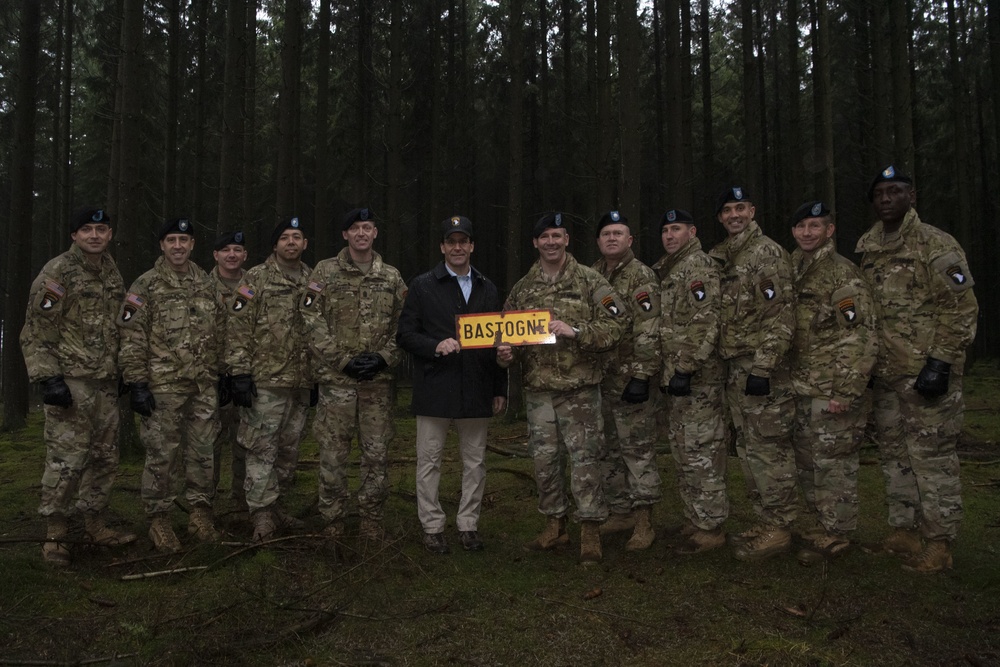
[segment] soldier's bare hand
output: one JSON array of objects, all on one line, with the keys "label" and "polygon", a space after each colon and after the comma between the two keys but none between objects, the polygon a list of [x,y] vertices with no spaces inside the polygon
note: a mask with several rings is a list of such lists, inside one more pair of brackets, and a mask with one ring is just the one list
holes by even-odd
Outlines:
[{"label": "soldier's bare hand", "polygon": [[435,352],[435,356],[445,356],[452,353],[460,352],[461,346],[457,340],[453,338],[448,338],[439,342],[436,347]]},{"label": "soldier's bare hand", "polygon": [[576,338],[577,332],[571,325],[559,320],[552,320],[549,324],[549,332],[559,337],[563,337],[572,339]]},{"label": "soldier's bare hand", "polygon": [[838,401],[834,399],[831,399],[828,404],[827,411],[832,414],[840,414],[846,412],[850,407],[850,403],[845,403]]}]

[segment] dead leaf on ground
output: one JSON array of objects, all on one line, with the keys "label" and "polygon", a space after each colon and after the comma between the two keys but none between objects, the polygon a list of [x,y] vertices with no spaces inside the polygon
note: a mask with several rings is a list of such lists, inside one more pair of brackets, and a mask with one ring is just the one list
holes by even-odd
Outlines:
[{"label": "dead leaf on ground", "polygon": [[590,600],[598,597],[603,594],[603,590],[599,587],[595,587],[589,591],[584,594],[584,600]]}]

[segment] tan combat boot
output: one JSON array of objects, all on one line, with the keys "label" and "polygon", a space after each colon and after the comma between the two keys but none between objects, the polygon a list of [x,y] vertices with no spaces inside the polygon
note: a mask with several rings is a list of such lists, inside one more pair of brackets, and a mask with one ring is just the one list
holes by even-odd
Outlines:
[{"label": "tan combat boot", "polygon": [[189,516],[188,529],[188,533],[195,536],[200,542],[216,542],[220,540],[221,535],[215,528],[211,508],[203,506],[197,506],[192,508]]},{"label": "tan combat boot", "polygon": [[602,561],[602,548],[599,522],[593,521],[581,521],[581,542],[580,561],[583,565],[598,563]]},{"label": "tan combat boot", "polygon": [[635,520],[634,530],[632,535],[626,544],[626,551],[636,551],[648,549],[654,540],[654,533],[651,521],[652,506],[645,506],[636,509],[633,513]]},{"label": "tan combat boot", "polygon": [[720,548],[726,544],[726,536],[724,532],[720,527],[710,531],[697,529],[692,533],[675,549],[676,553],[686,555],[691,555]]},{"label": "tan combat boot", "polygon": [[948,541],[943,539],[937,540],[928,540],[920,554],[912,558],[903,565],[904,570],[925,574],[933,574],[952,569],[953,565],[953,560]]},{"label": "tan combat boot", "polygon": [[762,531],[755,537],[735,547],[734,556],[740,561],[755,561],[762,560],[782,552],[788,551],[791,545],[791,532],[786,528],[771,526],[762,526]]},{"label": "tan combat boot", "polygon": [[908,558],[919,555],[923,550],[923,546],[921,538],[918,532],[914,529],[896,528],[882,541],[882,549],[886,552],[904,558]]},{"label": "tan combat boot", "polygon": [[137,538],[136,534],[129,532],[119,532],[114,530],[107,526],[99,514],[92,515],[84,514],[85,532],[89,540],[96,544],[103,546],[118,546],[128,544],[134,542]]},{"label": "tan combat boot", "polygon": [[262,542],[274,538],[277,528],[275,518],[272,512],[267,508],[262,508],[253,512],[251,516],[251,520],[253,527],[252,542]]},{"label": "tan combat boot", "polygon": [[166,553],[173,553],[181,550],[181,545],[171,525],[169,518],[166,514],[156,514],[152,520],[148,535],[154,546],[158,551]]},{"label": "tan combat boot", "polygon": [[635,526],[635,513],[620,513],[612,512],[607,520],[601,524],[600,531],[602,535],[633,530]]},{"label": "tan combat boot", "polygon": [[566,531],[566,517],[549,517],[547,521],[545,529],[533,540],[525,544],[524,549],[531,551],[536,551],[549,550],[556,547],[568,545],[570,541],[568,533]]},{"label": "tan combat boot", "polygon": [[[63,567],[69,565],[71,557],[68,547],[64,543],[56,541],[43,542],[42,549],[43,560],[53,565]],[[68,521],[64,516],[48,516],[47,523],[46,537],[51,540],[65,538],[68,532]]]},{"label": "tan combat boot", "polygon": [[850,540],[845,536],[824,531],[820,534],[811,533],[807,540],[808,544],[796,554],[796,559],[804,566],[810,566],[828,560],[833,560],[847,553],[851,544]]},{"label": "tan combat boot", "polygon": [[768,530],[768,526],[764,524],[757,524],[737,534],[730,534],[728,537],[730,544],[737,547],[746,543],[756,538],[764,532]]},{"label": "tan combat boot", "polygon": [[330,522],[322,531],[321,535],[325,538],[332,541],[340,540],[344,536],[345,530],[343,522],[339,521]]},{"label": "tan combat boot", "polygon": [[285,511],[282,507],[275,505],[272,509],[277,526],[282,530],[302,530],[305,526],[305,522]]}]

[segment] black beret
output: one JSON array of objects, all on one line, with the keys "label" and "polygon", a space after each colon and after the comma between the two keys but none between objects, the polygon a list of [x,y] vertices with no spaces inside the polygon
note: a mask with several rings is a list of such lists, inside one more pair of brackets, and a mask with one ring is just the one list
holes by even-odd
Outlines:
[{"label": "black beret", "polygon": [[795,226],[799,222],[807,218],[821,218],[829,216],[831,212],[822,201],[811,201],[803,204],[792,214],[790,221],[791,226]]},{"label": "black beret", "polygon": [[161,226],[158,237],[161,242],[168,234],[187,234],[193,238],[195,234],[193,224],[189,218],[174,218],[168,220]]},{"label": "black beret", "polygon": [[628,221],[625,216],[621,215],[619,211],[609,211],[603,215],[597,225],[596,236],[600,236],[601,230],[606,226],[613,224],[621,224],[628,225]]},{"label": "black beret", "polygon": [[111,226],[111,219],[107,212],[103,209],[90,206],[85,206],[76,211],[71,218],[70,223],[70,229],[71,233],[75,233],[83,226],[87,224],[92,224],[101,223]]},{"label": "black beret", "polygon": [[874,178],[870,185],[868,192],[868,197],[869,201],[873,201],[874,195],[874,189],[877,184],[883,182],[901,182],[912,186],[913,182],[912,178],[906,175],[893,165],[888,165]]},{"label": "black beret", "polygon": [[457,232],[465,233],[471,239],[473,236],[472,222],[466,216],[453,216],[442,221],[441,225],[442,233],[442,239],[447,239],[450,234]]},{"label": "black beret", "polygon": [[726,204],[732,202],[751,202],[751,196],[749,190],[740,186],[731,186],[720,194],[717,200],[716,210],[715,214],[718,216]]},{"label": "black beret", "polygon": [[546,229],[553,228],[565,229],[567,222],[563,214],[559,212],[547,214],[538,220],[533,227],[532,236],[537,239]]},{"label": "black beret", "polygon": [[302,224],[299,217],[293,216],[278,223],[274,229],[271,236],[271,243],[272,247],[276,245],[283,232],[288,229],[303,231]]},{"label": "black beret", "polygon": [[342,226],[342,230],[347,231],[356,221],[373,221],[375,216],[371,209],[367,208],[355,208],[346,214]]},{"label": "black beret", "polygon": [[687,211],[682,209],[670,209],[664,213],[661,219],[661,232],[663,227],[669,224],[679,223],[694,224],[693,216]]},{"label": "black beret", "polygon": [[229,245],[236,245],[245,246],[245,237],[242,231],[233,231],[224,233],[217,237],[214,243],[214,250],[217,251],[221,250]]}]

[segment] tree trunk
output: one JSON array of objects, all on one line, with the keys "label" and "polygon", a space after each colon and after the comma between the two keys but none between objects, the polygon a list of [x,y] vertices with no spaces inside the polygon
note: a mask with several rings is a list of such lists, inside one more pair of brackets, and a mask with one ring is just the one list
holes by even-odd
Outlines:
[{"label": "tree trunk", "polygon": [[667,157],[665,178],[666,200],[666,207],[681,207],[681,181],[686,176],[682,156],[682,101],[680,93],[681,84],[680,24],[679,13],[681,0],[665,0],[663,4],[664,12],[664,44],[665,66],[667,77],[667,90],[671,92],[666,96],[664,107],[666,130],[666,151]]},{"label": "tree trunk", "polygon": [[403,13],[402,0],[390,0],[389,50],[388,112],[386,152],[387,181],[386,198],[386,218],[383,224],[385,229],[386,255],[388,263],[399,267],[404,241],[402,237],[402,190],[405,177],[403,159],[403,117],[402,104],[403,68]]},{"label": "tree trunk", "polygon": [[356,104],[357,120],[356,178],[355,195],[356,205],[371,206],[369,182],[371,137],[372,131],[370,118],[373,100],[372,65],[372,53],[371,0],[358,0],[358,42],[357,73],[358,99]]},{"label": "tree trunk", "polygon": [[910,23],[907,0],[889,0],[890,36],[893,128],[895,136],[895,156],[892,161],[905,172],[911,176],[915,175],[915,154],[911,90],[911,74],[909,54]]},{"label": "tree trunk", "polygon": [[[195,125],[193,132],[193,145],[194,159],[190,171],[189,182],[191,213],[196,220],[205,219],[204,170],[207,154],[205,135],[207,111],[211,96],[207,88],[207,71],[209,67],[207,60],[207,28],[197,29],[195,47],[197,62],[194,87]],[[191,0],[195,23],[200,26],[207,26],[210,0]]]},{"label": "tree trunk", "polygon": [[245,36],[244,41],[246,57],[243,78],[245,88],[243,96],[244,101],[242,146],[243,157],[242,164],[243,168],[242,189],[243,202],[241,208],[245,219],[241,221],[244,233],[249,231],[248,227],[258,229],[258,238],[269,233],[259,221],[259,200],[255,200],[258,179],[256,168],[257,162],[256,139],[256,84],[257,12],[257,0],[250,0],[247,4]]},{"label": "tree trunk", "polygon": [[[642,156],[641,147],[639,82],[642,41],[636,0],[618,0],[617,7],[619,74],[619,114],[621,150],[618,208],[632,224],[634,229],[640,229],[641,211],[641,178]],[[638,255],[641,249],[642,235],[638,234],[633,244],[634,252]]]},{"label": "tree trunk", "polygon": [[242,201],[238,187],[242,169],[243,116],[245,100],[244,76],[246,71],[245,50],[246,20],[246,0],[229,0],[226,13],[226,23],[224,81],[220,154],[220,168],[217,233],[237,230],[242,226],[243,218],[240,209]]},{"label": "tree trunk", "polygon": [[708,185],[710,190],[720,188],[720,184],[714,182],[716,177],[714,146],[714,130],[712,96],[712,84],[710,8],[709,0],[701,0],[699,11],[699,27],[701,54],[700,70],[701,74],[702,130],[702,160],[703,182]]},{"label": "tree trunk", "polygon": [[331,16],[330,9],[330,0],[320,0],[317,22],[316,87],[315,138],[315,193],[313,237],[314,252],[317,258],[324,258],[332,254],[332,238],[330,221],[332,214],[330,202],[329,134],[329,77],[331,40],[330,35]]},{"label": "tree trunk", "polygon": [[165,110],[164,173],[161,216],[167,218],[181,213],[178,209],[177,167],[179,100],[180,90],[184,77],[180,68],[180,45],[181,41],[180,8],[180,0],[168,0],[166,4],[168,13],[167,60],[167,101]]},{"label": "tree trunk", "polygon": [[814,109],[815,128],[814,132],[816,173],[814,187],[818,197],[824,201],[831,210],[837,210],[835,199],[834,175],[833,119],[831,84],[829,10],[824,0],[813,0],[813,17],[812,24]]},{"label": "tree trunk", "polygon": [[762,116],[760,104],[760,94],[758,88],[758,76],[754,45],[754,0],[740,0],[741,20],[742,85],[743,118],[745,141],[747,156],[739,170],[742,184],[747,187],[757,202],[762,202],[763,192],[759,191],[763,184],[763,176],[761,172],[761,164],[763,160]]},{"label": "tree trunk", "polygon": [[786,33],[786,57],[787,75],[782,86],[775,85],[776,91],[780,91],[781,98],[778,110],[779,115],[784,117],[778,140],[781,161],[777,166],[783,182],[786,187],[786,196],[781,200],[783,212],[797,205],[796,200],[804,199],[802,175],[815,168],[815,160],[808,157],[801,149],[802,145],[800,115],[800,33],[798,23],[800,8],[798,0],[787,0],[786,7],[787,16],[784,26]]},{"label": "tree trunk", "polygon": [[656,185],[658,195],[657,200],[658,207],[663,208],[666,195],[664,184],[667,167],[665,157],[665,139],[664,126],[665,120],[663,111],[665,104],[663,89],[664,68],[663,63],[662,10],[663,0],[653,0],[651,4],[652,14],[653,42],[653,57],[654,73],[653,77],[654,91],[654,133],[655,155],[653,177],[653,181]]},{"label": "tree trunk", "polygon": [[[303,0],[286,0],[282,41],[280,49],[282,82],[279,100],[276,217],[280,220],[302,213],[298,210],[297,186],[300,98],[300,89],[302,50],[301,35],[303,19]],[[273,225],[274,221],[264,227]]]},{"label": "tree trunk", "polygon": [[508,95],[509,102],[508,119],[508,202],[506,260],[506,291],[508,292],[522,275],[522,231],[524,224],[522,217],[523,103],[524,92],[523,71],[524,46],[523,5],[524,0],[511,0],[507,43],[510,81]]},{"label": "tree trunk", "polygon": [[[21,11],[18,42],[18,56],[13,144],[10,173],[11,181],[10,220],[29,221],[33,219],[33,206],[36,106],[36,92],[39,72],[40,16],[40,3],[35,0],[23,0]],[[27,230],[20,229],[15,233],[13,226],[8,226],[7,253],[7,266],[4,305],[3,337],[5,342],[2,353],[3,381],[4,431],[18,430],[24,427],[28,408],[28,379],[24,361],[18,339],[24,323],[31,277],[31,225]]]},{"label": "tree trunk", "polygon": [[[681,51],[680,59],[681,67],[681,83],[680,87],[681,109],[681,158],[685,168],[679,185],[678,198],[679,205],[689,210],[693,207],[694,170],[693,121],[693,79],[691,54],[692,42],[690,0],[680,0],[681,18],[681,31],[680,35]],[[658,249],[660,242],[657,238],[656,243]],[[655,253],[659,256],[659,250]]]},{"label": "tree trunk", "polygon": [[[617,134],[611,107],[613,87],[611,76],[611,10],[614,0],[596,0],[596,64],[597,118],[596,127],[597,139],[595,143],[597,150],[595,166],[597,175],[597,181],[593,206],[595,211],[607,211],[614,205],[616,180],[615,167],[615,138]],[[575,246],[576,252],[586,260],[595,255],[589,243],[586,247]]]}]

